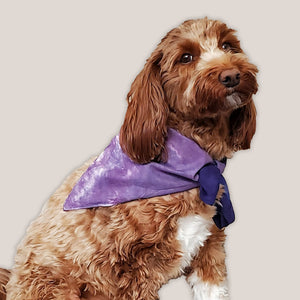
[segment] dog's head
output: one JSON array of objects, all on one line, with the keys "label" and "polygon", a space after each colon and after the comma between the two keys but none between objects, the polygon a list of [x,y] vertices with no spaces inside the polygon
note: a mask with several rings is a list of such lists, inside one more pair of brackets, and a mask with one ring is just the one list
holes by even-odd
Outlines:
[{"label": "dog's head", "polygon": [[255,108],[251,96],[257,92],[257,84],[255,76],[257,72],[256,66],[250,63],[240,46],[234,30],[229,29],[223,22],[205,19],[189,20],[172,30],[165,36],[147,61],[143,69],[135,79],[128,94],[128,107],[123,125],[120,134],[120,142],[123,149],[135,162],[144,163],[154,160],[159,160],[164,148],[167,131],[168,121],[170,113],[180,120],[196,124],[202,119],[213,119],[222,114],[228,116],[229,128],[230,126],[228,141],[236,149],[247,149],[255,132],[256,116]]}]

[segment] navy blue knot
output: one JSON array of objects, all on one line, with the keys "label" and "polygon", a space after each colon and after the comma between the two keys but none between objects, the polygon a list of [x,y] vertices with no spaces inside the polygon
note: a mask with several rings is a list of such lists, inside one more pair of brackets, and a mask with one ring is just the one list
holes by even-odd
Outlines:
[{"label": "navy blue knot", "polygon": [[[216,206],[216,214],[213,218],[216,225],[220,229],[227,226],[233,222],[234,222],[235,218],[234,210],[233,209],[227,184],[225,179],[222,175],[219,169],[216,164],[210,163],[201,168],[199,172],[199,180],[198,180],[200,187],[200,197],[203,202],[207,204]],[[224,189],[224,193],[219,201],[215,201],[221,184]]]}]

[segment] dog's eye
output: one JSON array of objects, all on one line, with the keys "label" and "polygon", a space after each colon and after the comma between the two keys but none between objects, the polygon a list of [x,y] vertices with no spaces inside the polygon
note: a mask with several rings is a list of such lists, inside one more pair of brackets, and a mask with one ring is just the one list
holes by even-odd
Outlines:
[{"label": "dog's eye", "polygon": [[232,50],[230,49],[232,48],[230,43],[226,42],[225,41],[222,45],[222,49],[226,51]]},{"label": "dog's eye", "polygon": [[191,62],[192,60],[193,62],[193,56],[191,54],[187,53],[186,53],[182,55],[180,59],[180,62],[184,64],[187,64]]}]

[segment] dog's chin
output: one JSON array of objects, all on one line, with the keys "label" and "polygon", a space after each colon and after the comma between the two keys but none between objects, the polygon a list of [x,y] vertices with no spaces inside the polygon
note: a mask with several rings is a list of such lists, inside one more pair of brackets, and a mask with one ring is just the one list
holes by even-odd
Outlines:
[{"label": "dog's chin", "polygon": [[239,93],[235,92],[234,92],[229,95],[226,96],[226,108],[230,109],[229,110],[238,108],[243,105],[243,101]]}]

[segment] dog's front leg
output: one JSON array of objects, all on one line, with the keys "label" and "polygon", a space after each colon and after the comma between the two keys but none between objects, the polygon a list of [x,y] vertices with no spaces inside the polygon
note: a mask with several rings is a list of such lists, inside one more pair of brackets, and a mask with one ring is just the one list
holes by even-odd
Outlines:
[{"label": "dog's front leg", "polygon": [[192,288],[195,300],[229,300],[229,296],[227,282],[226,278],[227,276],[225,262],[225,253],[224,249],[225,235],[224,230],[220,230],[215,225],[212,229],[212,233],[206,241],[203,247],[200,248],[198,253],[193,260],[191,264],[191,267],[187,276],[187,280]]}]

